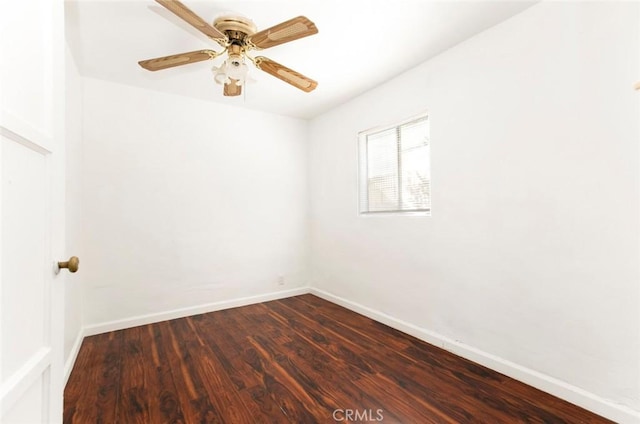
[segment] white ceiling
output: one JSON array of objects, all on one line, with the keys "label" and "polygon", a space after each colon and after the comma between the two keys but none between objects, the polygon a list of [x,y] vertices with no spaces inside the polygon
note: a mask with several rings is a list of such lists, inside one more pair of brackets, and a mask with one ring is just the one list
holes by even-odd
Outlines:
[{"label": "white ceiling", "polygon": [[210,23],[219,14],[230,11],[250,17],[260,30],[299,15],[305,15],[317,24],[319,34],[259,52],[319,82],[318,88],[310,93],[305,93],[253,67],[250,74],[257,81],[247,86],[240,97],[228,98],[222,97],[222,87],[214,83],[210,68],[224,60],[207,61],[155,72],[146,71],[138,66],[136,61],[206,48],[220,49],[215,43],[183,22],[153,0],[66,0],[67,39],[81,75],[149,89],[301,118],[311,118],[407,70],[466,39],[518,13],[532,5],[536,1],[499,1],[331,0],[264,0],[254,1],[182,0],[191,10]]}]

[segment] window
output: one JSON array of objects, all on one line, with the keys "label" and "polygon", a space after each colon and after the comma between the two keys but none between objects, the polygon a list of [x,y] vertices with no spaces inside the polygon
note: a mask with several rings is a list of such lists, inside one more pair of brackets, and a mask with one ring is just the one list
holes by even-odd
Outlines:
[{"label": "window", "polygon": [[428,116],[424,115],[417,118],[393,126],[365,131],[359,134],[359,149],[360,171],[359,197],[361,214],[390,213],[417,213],[430,216],[431,201],[430,190],[430,166],[429,123]]}]

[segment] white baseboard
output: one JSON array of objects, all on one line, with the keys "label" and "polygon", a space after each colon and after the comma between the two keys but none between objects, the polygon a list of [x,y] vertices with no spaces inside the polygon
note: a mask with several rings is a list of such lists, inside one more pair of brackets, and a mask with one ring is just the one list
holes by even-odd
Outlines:
[{"label": "white baseboard", "polygon": [[67,359],[64,366],[63,387],[66,386],[68,380],[72,370],[77,358],[79,351],[85,336],[86,336],[85,329],[81,328],[78,332],[76,339],[73,345],[68,358]]},{"label": "white baseboard", "polygon": [[97,324],[87,326],[83,328],[84,332],[84,336],[89,336],[158,322],[205,313],[264,302],[279,299],[310,293],[310,287],[302,287],[293,289],[240,298],[227,300],[156,313],[143,315]]},{"label": "white baseboard", "polygon": [[311,293],[326,300],[368,317],[391,327],[477,363],[579,406],[621,424],[640,424],[640,412],[616,403],[557,379],[514,363],[460,342],[453,340],[434,332],[419,327],[357,303],[316,288],[311,288]]}]

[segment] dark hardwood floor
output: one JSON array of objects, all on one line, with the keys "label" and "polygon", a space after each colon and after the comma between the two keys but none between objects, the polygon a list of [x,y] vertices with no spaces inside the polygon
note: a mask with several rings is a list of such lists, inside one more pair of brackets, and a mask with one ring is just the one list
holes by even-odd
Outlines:
[{"label": "dark hardwood floor", "polygon": [[430,423],[591,423],[611,422],[564,401],[312,295],[291,298],[168,321],[85,338],[65,391],[64,423],[291,423],[374,422],[415,424]]}]

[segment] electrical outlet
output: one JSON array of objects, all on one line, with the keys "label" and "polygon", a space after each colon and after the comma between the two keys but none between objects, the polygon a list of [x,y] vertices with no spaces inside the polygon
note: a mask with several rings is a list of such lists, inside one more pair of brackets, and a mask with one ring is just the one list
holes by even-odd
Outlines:
[{"label": "electrical outlet", "polygon": [[278,276],[277,282],[279,286],[285,285],[285,281],[284,276],[280,275],[281,276]]}]

